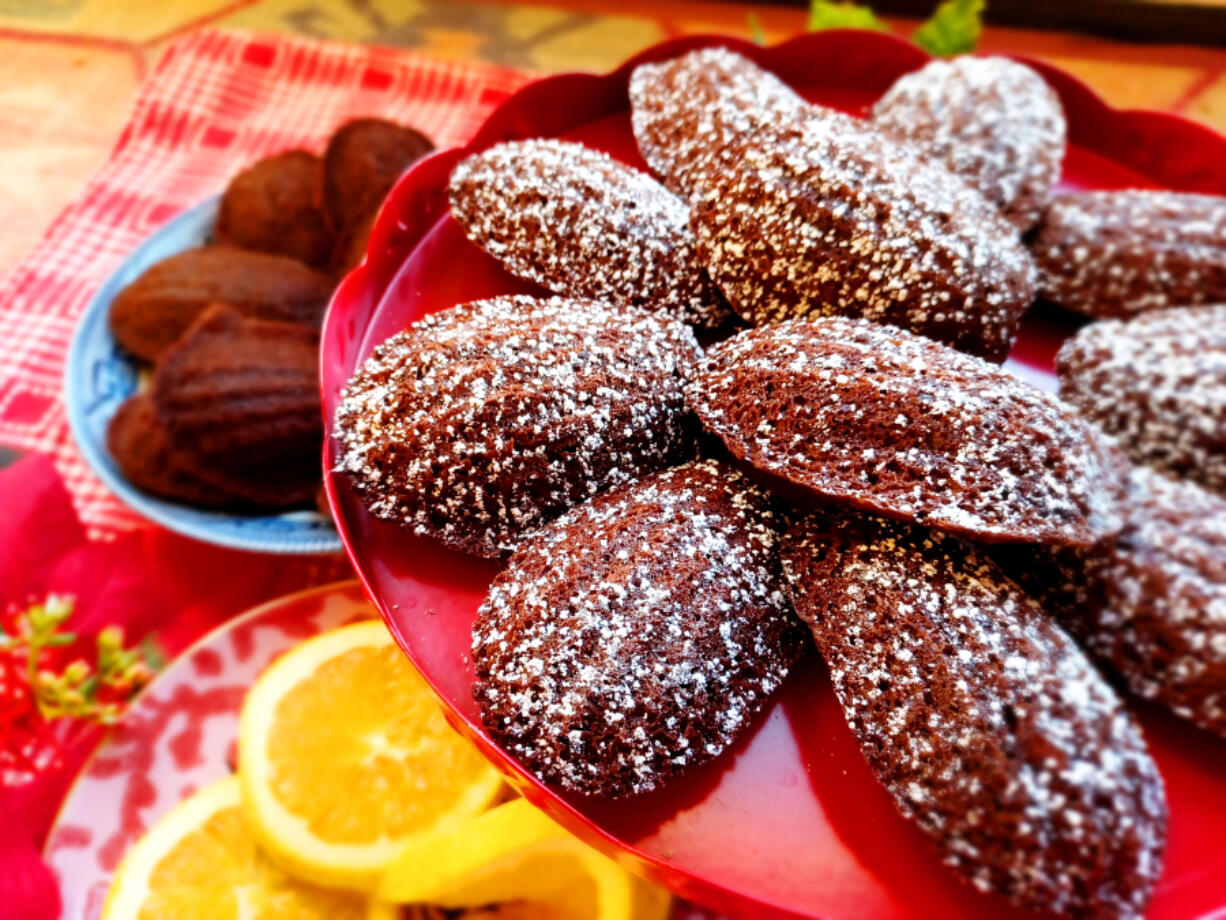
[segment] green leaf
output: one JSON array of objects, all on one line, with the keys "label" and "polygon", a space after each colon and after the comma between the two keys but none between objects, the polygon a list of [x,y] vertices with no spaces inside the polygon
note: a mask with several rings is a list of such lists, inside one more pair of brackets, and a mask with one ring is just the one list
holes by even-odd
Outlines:
[{"label": "green leaf", "polygon": [[939,4],[932,16],[918,27],[913,36],[914,43],[936,57],[945,57],[973,51],[978,43],[982,29],[981,15],[985,5],[985,0],[946,0]]},{"label": "green leaf", "polygon": [[751,33],[751,37],[754,43],[760,46],[765,44],[765,34],[760,20],[756,13],[752,12],[747,14],[747,22]]},{"label": "green leaf", "polygon": [[99,687],[99,681],[96,675],[92,675],[79,686],[78,690],[87,702],[93,702]]},{"label": "green leaf", "polygon": [[869,7],[849,2],[833,2],[833,0],[811,0],[810,8],[809,31],[818,31],[831,29],[852,28],[886,31],[889,27],[876,17]]},{"label": "green leaf", "polygon": [[145,665],[152,671],[156,672],[162,670],[166,663],[166,656],[151,633],[143,639],[140,645],[140,649]]}]

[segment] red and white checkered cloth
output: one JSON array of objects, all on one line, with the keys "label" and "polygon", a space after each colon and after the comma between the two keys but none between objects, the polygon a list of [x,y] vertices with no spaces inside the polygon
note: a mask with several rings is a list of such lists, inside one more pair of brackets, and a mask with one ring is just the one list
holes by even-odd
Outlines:
[{"label": "red and white checkered cloth", "polygon": [[319,150],[338,123],[357,115],[377,115],[415,126],[445,147],[466,141],[495,106],[532,77],[526,73],[479,64],[443,61],[387,49],[332,44],[296,38],[203,30],[171,44],[143,86],[114,151],[77,201],[58,216],[44,240],[0,285],[0,445],[51,454],[73,497],[82,520],[93,534],[104,536],[132,528],[141,520],[123,506],[90,471],[72,443],[61,396],[63,365],[74,325],[93,293],[142,238],[180,211],[221,190],[232,174],[261,156],[297,146]]}]

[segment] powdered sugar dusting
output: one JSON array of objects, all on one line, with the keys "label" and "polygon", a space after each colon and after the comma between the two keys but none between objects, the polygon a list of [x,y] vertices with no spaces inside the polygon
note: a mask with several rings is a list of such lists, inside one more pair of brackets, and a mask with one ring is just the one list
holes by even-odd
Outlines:
[{"label": "powdered sugar dusting", "polygon": [[1174,712],[1222,735],[1226,735],[1226,501],[1190,483],[1179,483],[1139,467],[1134,475],[1134,492],[1128,507],[1128,524],[1118,539],[1107,543],[1093,577],[1104,585],[1104,605],[1094,618],[1090,645],[1124,674],[1135,693],[1164,701]]},{"label": "powdered sugar dusting", "polygon": [[1122,490],[1127,464],[1113,445],[1059,401],[995,366],[908,333],[860,320],[827,318],[791,321],[743,332],[709,349],[687,393],[704,427],[720,436],[735,456],[828,498],[988,541],[1037,541],[1087,545],[1121,527],[1115,504]]},{"label": "powdered sugar dusting", "polygon": [[737,152],[735,163],[715,176],[693,199],[693,220],[700,258],[734,310],[755,324],[811,314],[860,316],[902,327],[1000,362],[1012,344],[1019,318],[1034,296],[1034,266],[1012,227],[988,201],[938,163],[924,161],[864,123],[833,113],[797,115],[796,130],[761,143],[749,138]]},{"label": "powdered sugar dusting", "polygon": [[1057,359],[1061,397],[1105,431],[1116,437],[1133,459],[1176,476],[1186,477],[1226,495],[1226,305],[1165,311],[1136,318],[1130,322],[1104,321],[1088,325],[1062,347]]},{"label": "powdered sugar dusting", "polygon": [[341,449],[336,469],[349,475],[371,512],[456,548],[492,557],[513,548],[522,535],[598,491],[694,455],[681,382],[699,352],[689,328],[658,315],[581,300],[508,296],[466,304],[423,318],[375,349],[347,386],[336,414],[335,433]]},{"label": "powdered sugar dusting", "polygon": [[950,60],[935,60],[898,80],[874,106],[871,118],[877,127],[940,160],[991,200],[1020,231],[1028,230],[1038,220],[1059,177],[1065,149],[1067,126],[1058,96],[1034,70],[1006,58],[965,56]]},{"label": "powdered sugar dusting", "polygon": [[491,735],[540,777],[570,789],[613,796],[642,792],[722,752],[781,682],[800,651],[803,635],[783,593],[773,516],[767,496],[731,469],[712,460],[668,470],[599,495],[526,539],[494,583],[474,629],[473,658],[478,678],[474,694]]},{"label": "powdered sugar dusting", "polygon": [[453,171],[449,188],[452,213],[470,239],[500,261],[512,273],[562,295],[587,297],[664,312],[703,328],[715,328],[729,313],[696,258],[686,204],[647,175],[577,143],[540,139],[499,144],[460,162]]},{"label": "powdered sugar dusting", "polygon": [[688,199],[699,187],[701,176],[734,165],[735,151],[746,138],[789,126],[796,112],[809,105],[781,80],[745,57],[722,47],[701,48],[667,61],[640,65],[630,76],[631,124],[639,150],[648,164],[669,189]]},{"label": "powdered sugar dusting", "polygon": [[1116,536],[1088,550],[1052,551],[1042,547],[1002,557],[1003,564],[1100,660],[1122,676],[1133,693],[1162,702],[1176,714],[1226,737],[1226,500],[1190,482],[1178,482],[1142,466],[1133,469],[1131,494],[1124,506],[1125,528]]},{"label": "powdered sugar dusting", "polygon": [[1031,245],[1039,270],[1040,295],[1066,307],[1097,317],[1126,317],[1148,310],[1226,301],[1226,197],[1158,191],[1129,190],[1085,192],[1059,196],[1051,204]]},{"label": "powdered sugar dusting", "polygon": [[806,519],[784,537],[784,566],[796,611],[810,624],[849,722],[871,767],[891,794],[898,808],[940,846],[946,863],[980,889],[1000,891],[1023,905],[1069,916],[1141,917],[1160,870],[1167,821],[1161,778],[1132,716],[1067,635],[989,561],[954,539],[903,525],[822,513]]}]

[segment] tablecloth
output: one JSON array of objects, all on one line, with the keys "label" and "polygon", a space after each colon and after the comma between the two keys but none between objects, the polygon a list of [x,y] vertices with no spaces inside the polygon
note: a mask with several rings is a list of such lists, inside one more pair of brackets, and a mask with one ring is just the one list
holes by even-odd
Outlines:
[{"label": "tablecloth", "polygon": [[372,114],[411,124],[445,147],[464,141],[498,103],[531,77],[520,71],[482,64],[440,60],[395,50],[220,30],[200,30],[173,42],[145,81],[111,156],[75,201],[54,222],[43,242],[0,284],[0,447],[49,454],[68,487],[81,520],[92,536],[110,537],[138,526],[139,518],[122,506],[88,468],[70,439],[61,393],[64,361],[75,323],[96,289],[140,239],[187,206],[220,191],[230,176],[259,156],[290,148],[320,149],[331,131],[346,118]]},{"label": "tablecloth", "polygon": [[[72,507],[71,499],[48,456],[31,455],[0,473],[0,609],[22,609],[51,595],[73,598],[75,611],[64,627],[78,639],[63,651],[64,661],[89,654],[99,630],[111,625],[123,628],[129,645],[148,639],[166,658],[177,654],[209,630],[237,614],[271,598],[347,577],[351,572],[342,557],[274,557],[207,546],[149,525],[106,540],[89,540]],[[101,735],[101,729],[83,727],[57,734],[63,745],[54,763],[32,780],[0,776],[0,919],[53,920],[60,915],[56,881],[38,856],[38,850],[65,793]]]}]

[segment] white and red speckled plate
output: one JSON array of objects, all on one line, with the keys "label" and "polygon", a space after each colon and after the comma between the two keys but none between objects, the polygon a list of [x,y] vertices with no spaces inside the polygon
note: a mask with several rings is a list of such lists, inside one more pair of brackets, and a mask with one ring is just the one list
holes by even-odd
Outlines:
[{"label": "white and red speckled plate", "polygon": [[151,825],[192,792],[229,774],[233,762],[239,710],[248,687],[272,660],[306,638],[347,623],[376,616],[357,582],[345,582],[285,596],[242,614],[204,637],[172,662],[137,699],[121,723],[102,741],[65,799],[46,843],[45,858],[59,879],[65,920],[94,920],[99,917],[112,875],[127,848]]},{"label": "white and red speckled plate", "polygon": [[[359,582],[349,581],[290,594],[246,612],[208,634],[172,662],[139,697],[123,720],[100,744],[67,795],[46,842],[45,859],[58,877],[63,903],[62,920],[98,920],[114,872],[128,847],[162,816],[195,791],[231,773],[235,762],[238,718],[243,698],[256,677],[277,657],[310,636],[379,614],[366,600]],[[678,900],[672,920],[719,920],[714,914]]]}]

